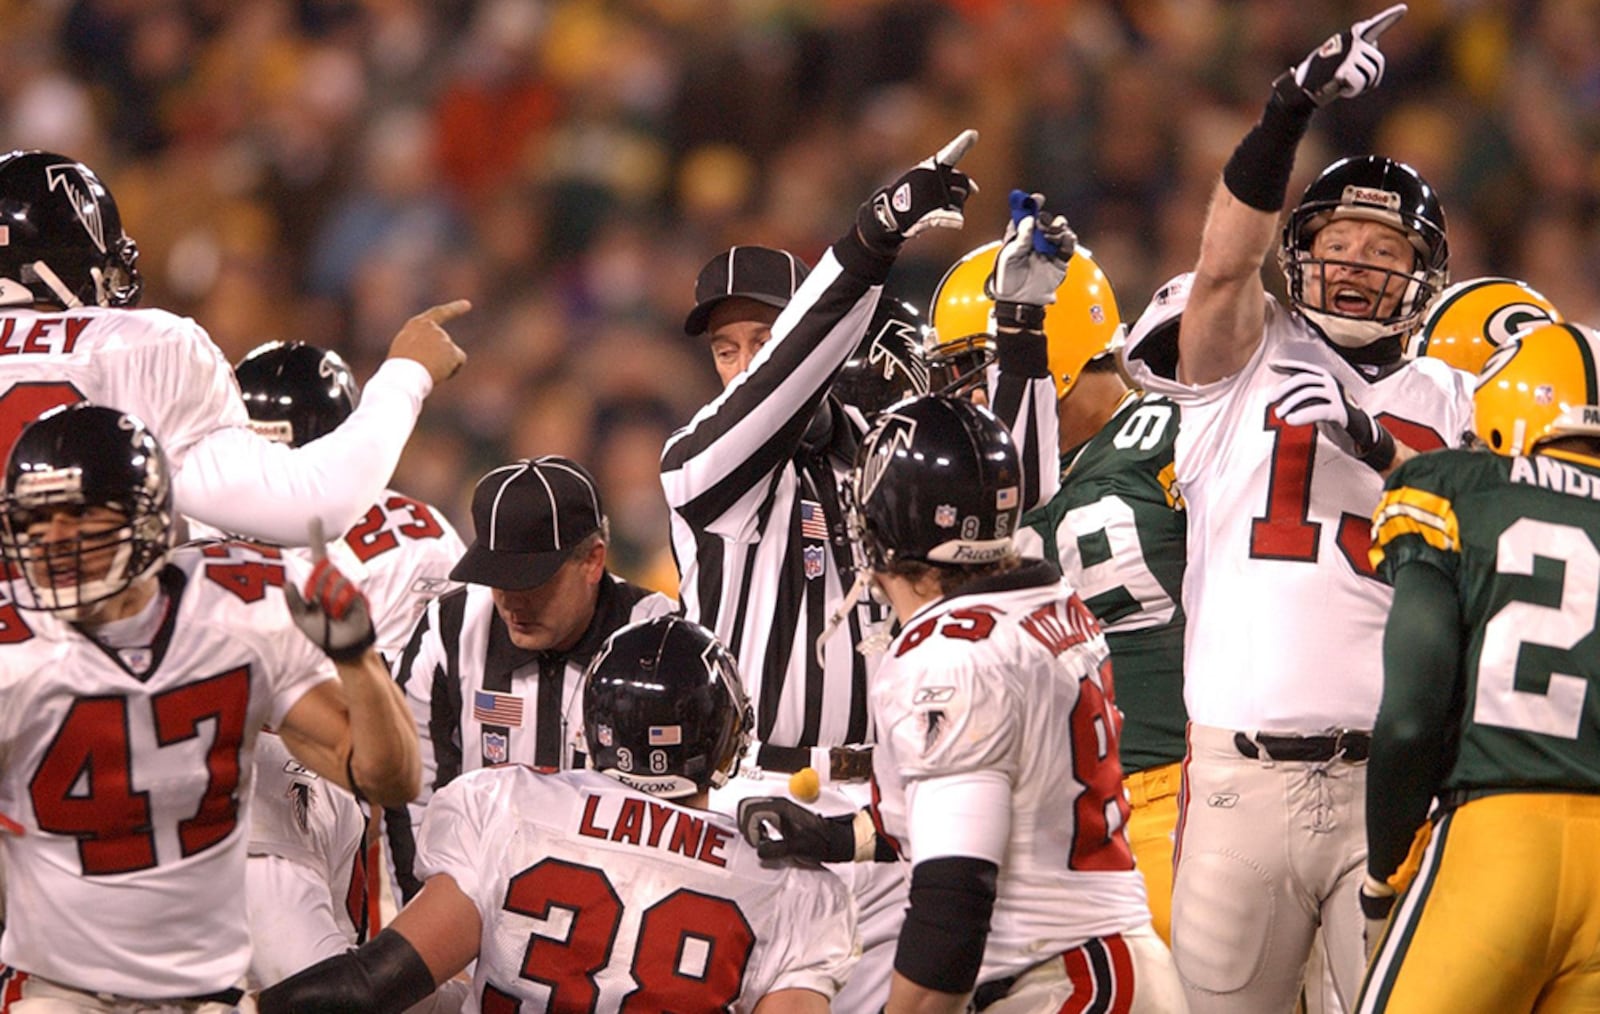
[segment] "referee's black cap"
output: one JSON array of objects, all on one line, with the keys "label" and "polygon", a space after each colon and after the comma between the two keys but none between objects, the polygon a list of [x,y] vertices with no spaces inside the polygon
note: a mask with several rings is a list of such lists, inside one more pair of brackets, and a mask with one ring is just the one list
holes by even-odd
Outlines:
[{"label": "referee's black cap", "polygon": [[449,575],[454,580],[507,590],[524,590],[538,587],[553,577],[578,543],[602,527],[603,515],[599,494],[593,478],[582,466],[568,458],[553,455],[516,461],[489,471],[476,484],[471,510],[475,533],[474,541]]},{"label": "referee's black cap", "polygon": [[705,333],[712,310],[727,298],[741,297],[779,308],[786,306],[810,269],[803,260],[785,251],[759,246],[735,246],[711,259],[702,269],[697,279],[695,291],[696,305],[687,316],[684,327],[687,334],[697,336]]}]

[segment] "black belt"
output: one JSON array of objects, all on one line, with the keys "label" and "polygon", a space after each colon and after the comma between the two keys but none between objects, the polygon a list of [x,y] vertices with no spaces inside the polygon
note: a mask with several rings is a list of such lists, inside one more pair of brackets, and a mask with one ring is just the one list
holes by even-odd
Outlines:
[{"label": "black belt", "polygon": [[1331,734],[1308,736],[1258,734],[1252,737],[1243,732],[1235,733],[1234,744],[1243,756],[1253,759],[1261,759],[1263,752],[1268,760],[1299,762],[1325,762],[1340,758],[1353,762],[1365,761],[1369,757],[1371,737],[1369,733],[1355,730],[1339,730]]},{"label": "black belt", "polygon": [[183,998],[179,1003],[218,1003],[230,1006],[237,1006],[245,995],[244,990],[237,988],[229,988],[208,994]]},{"label": "black belt", "polygon": [[[872,747],[837,746],[828,748],[830,770],[829,780],[835,782],[869,781],[872,773]],[[812,765],[811,748],[778,746],[764,743],[757,749],[756,764],[764,770],[792,774]]]}]

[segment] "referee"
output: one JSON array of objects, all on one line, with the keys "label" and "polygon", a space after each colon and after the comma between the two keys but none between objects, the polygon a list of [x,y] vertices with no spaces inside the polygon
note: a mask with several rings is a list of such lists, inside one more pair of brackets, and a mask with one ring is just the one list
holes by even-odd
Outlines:
[{"label": "referee", "polygon": [[[971,182],[952,166],[977,136],[969,131],[877,193],[859,210],[855,228],[825,252],[814,270],[786,251],[739,245],[713,258],[697,277],[696,304],[684,322],[687,334],[706,336],[724,391],[670,438],[663,451],[662,473],[685,614],[715,632],[736,656],[756,714],[755,771],[713,794],[713,808],[734,812],[739,797],[782,791],[764,777],[814,768],[823,786],[821,799],[804,800],[829,815],[856,811],[867,802],[871,769],[867,685],[875,658],[856,649],[889,622],[888,608],[861,601],[841,496],[866,427],[861,415],[829,395],[835,375],[862,340],[901,242],[928,227],[958,227]],[[1023,503],[1037,502],[1039,477],[1056,474],[1054,396],[1042,336],[1000,343],[1001,375],[990,401],[1021,439],[1023,455],[1035,454]],[[857,894],[864,957],[834,1005],[839,1010],[877,1009],[884,999],[905,896],[901,870],[867,863],[835,868]],[[842,611],[846,616],[818,646],[831,616]]]},{"label": "referee", "polygon": [[672,599],[626,582],[605,569],[608,525],[593,478],[578,463],[559,456],[519,460],[492,470],[478,480],[471,507],[476,538],[449,576],[466,584],[432,601],[416,626],[394,670],[420,731],[423,766],[423,791],[407,810],[387,810],[386,820],[397,884],[407,901],[422,887],[414,873],[415,835],[431,793],[465,771],[511,762],[551,768],[576,767],[573,738],[580,725],[570,713],[587,663],[611,633],[625,625],[676,610]]}]

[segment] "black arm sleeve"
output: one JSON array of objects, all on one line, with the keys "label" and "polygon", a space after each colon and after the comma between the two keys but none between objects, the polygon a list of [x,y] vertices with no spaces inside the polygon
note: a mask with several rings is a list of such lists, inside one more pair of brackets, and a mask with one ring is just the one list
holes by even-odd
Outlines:
[{"label": "black arm sleeve", "polygon": [[1441,571],[1423,561],[1401,564],[1394,578],[1394,602],[1384,634],[1384,688],[1370,752],[1366,804],[1369,874],[1385,881],[1401,864],[1453,759],[1454,721],[1459,705],[1461,622],[1459,601],[1452,580]]},{"label": "black arm sleeve", "polygon": [[998,867],[989,861],[968,857],[946,857],[918,863],[913,869],[908,908],[899,938],[894,963],[895,971],[919,986],[941,992],[963,995],[974,988],[982,959],[996,893]]},{"label": "black arm sleeve", "polygon": [[373,1014],[399,1013],[431,994],[436,985],[429,969],[407,939],[392,929],[386,929],[362,947],[325,959],[261,992],[258,999],[258,1014],[341,1014],[352,1010]]}]

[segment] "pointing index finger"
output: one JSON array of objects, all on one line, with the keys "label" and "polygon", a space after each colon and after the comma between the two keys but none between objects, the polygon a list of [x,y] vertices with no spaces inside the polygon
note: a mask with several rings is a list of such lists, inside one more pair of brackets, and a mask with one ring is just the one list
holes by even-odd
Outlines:
[{"label": "pointing index finger", "polygon": [[445,303],[436,305],[416,315],[437,324],[442,324],[461,316],[471,310],[472,305],[468,299],[458,299]]},{"label": "pointing index finger", "polygon": [[978,131],[969,128],[963,131],[938,152],[935,158],[937,164],[948,166],[954,166],[959,160],[972,146],[978,138]]},{"label": "pointing index finger", "polygon": [[320,562],[327,558],[325,533],[321,518],[317,516],[313,516],[308,523],[309,545],[313,561]]},{"label": "pointing index finger", "polygon": [[1404,3],[1397,3],[1362,24],[1358,33],[1365,40],[1369,42],[1375,42],[1377,38],[1395,24],[1408,10],[1408,5]]}]

